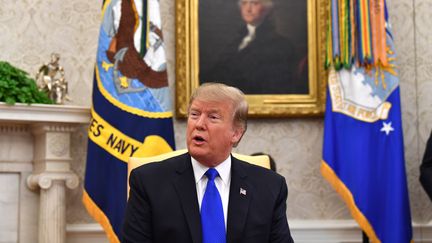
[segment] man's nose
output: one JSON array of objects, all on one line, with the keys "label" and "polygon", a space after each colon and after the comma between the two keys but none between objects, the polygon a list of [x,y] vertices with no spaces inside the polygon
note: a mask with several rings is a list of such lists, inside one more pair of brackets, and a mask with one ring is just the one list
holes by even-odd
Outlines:
[{"label": "man's nose", "polygon": [[206,125],[206,119],[205,115],[200,115],[200,116],[196,122],[196,124],[195,124],[197,129],[201,129],[199,130],[205,129]]}]

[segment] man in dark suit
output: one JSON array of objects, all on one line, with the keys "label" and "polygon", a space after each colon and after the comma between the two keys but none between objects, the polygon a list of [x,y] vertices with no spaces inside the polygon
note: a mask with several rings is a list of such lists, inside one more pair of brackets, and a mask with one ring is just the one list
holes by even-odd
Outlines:
[{"label": "man in dark suit", "polygon": [[221,53],[219,59],[213,68],[207,70],[203,70],[200,74],[200,80],[214,80],[228,85],[237,87],[247,94],[308,94],[308,85],[307,80],[304,80],[299,66],[300,61],[290,40],[282,36],[276,31],[270,15],[273,5],[272,0],[239,0],[238,2],[242,18],[244,22],[243,26],[230,44],[225,47]]},{"label": "man in dark suit", "polygon": [[288,243],[293,242],[286,217],[287,186],[284,178],[270,170],[246,163],[231,156],[231,149],[237,145],[246,130],[246,121],[248,106],[243,94],[239,89],[221,84],[207,83],[198,88],[193,95],[189,104],[187,127],[187,143],[188,153],[156,163],[147,164],[132,171],[130,179],[130,195],[127,207],[123,232],[123,242],[184,243],[252,243],[279,242]]},{"label": "man in dark suit", "polygon": [[422,163],[420,169],[420,181],[424,189],[428,195],[431,200],[432,200],[432,132],[428,140],[424,154]]}]

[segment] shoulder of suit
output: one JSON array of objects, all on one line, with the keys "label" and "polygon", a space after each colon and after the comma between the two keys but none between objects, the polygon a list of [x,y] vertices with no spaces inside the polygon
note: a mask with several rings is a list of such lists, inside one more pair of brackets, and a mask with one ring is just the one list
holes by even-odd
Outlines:
[{"label": "shoulder of suit", "polygon": [[245,161],[237,159],[235,159],[239,164],[248,174],[252,173],[257,176],[265,176],[265,177],[281,179],[284,177],[274,171],[271,170],[267,168],[249,163]]},{"label": "shoulder of suit", "polygon": [[170,171],[178,167],[179,163],[181,163],[189,159],[190,161],[190,157],[188,153],[183,154],[179,155],[160,161],[150,162],[141,166],[137,167],[134,171],[141,174],[141,173],[150,174],[159,173],[165,171]]}]

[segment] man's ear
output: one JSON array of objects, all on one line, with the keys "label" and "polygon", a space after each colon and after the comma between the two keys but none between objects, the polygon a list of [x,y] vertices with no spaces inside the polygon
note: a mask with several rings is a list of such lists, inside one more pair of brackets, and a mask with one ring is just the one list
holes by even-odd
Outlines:
[{"label": "man's ear", "polygon": [[236,127],[235,126],[234,131],[232,138],[233,147],[236,147],[240,141],[242,137],[243,136],[245,131],[244,132],[244,128],[240,127]]}]

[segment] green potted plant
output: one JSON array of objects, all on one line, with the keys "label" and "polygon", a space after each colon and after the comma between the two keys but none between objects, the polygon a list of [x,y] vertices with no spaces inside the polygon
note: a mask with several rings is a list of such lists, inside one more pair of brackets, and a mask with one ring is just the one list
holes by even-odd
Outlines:
[{"label": "green potted plant", "polygon": [[7,104],[12,105],[17,102],[30,104],[34,103],[47,104],[53,104],[53,102],[47,95],[47,94],[39,90],[34,79],[29,76],[28,73],[18,68],[13,66],[9,63],[4,61],[0,61],[0,102],[4,102]]}]

